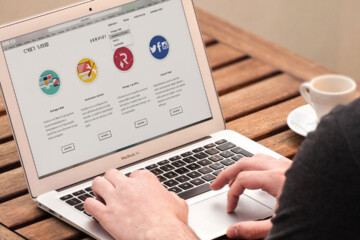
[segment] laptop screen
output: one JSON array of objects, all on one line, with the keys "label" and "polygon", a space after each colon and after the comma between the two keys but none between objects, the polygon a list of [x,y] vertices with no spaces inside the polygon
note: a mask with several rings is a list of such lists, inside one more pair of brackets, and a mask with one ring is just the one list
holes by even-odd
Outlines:
[{"label": "laptop screen", "polygon": [[101,12],[2,42],[2,46],[24,125],[39,178],[45,177],[64,170],[134,146],[208,120],[212,117],[182,4],[180,0],[141,0]]}]

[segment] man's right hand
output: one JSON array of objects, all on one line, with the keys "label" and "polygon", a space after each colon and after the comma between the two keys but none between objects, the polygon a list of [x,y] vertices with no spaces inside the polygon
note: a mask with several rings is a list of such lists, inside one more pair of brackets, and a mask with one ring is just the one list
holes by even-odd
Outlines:
[{"label": "man's right hand", "polygon": [[[277,159],[263,154],[258,154],[251,158],[243,158],[233,165],[221,172],[211,186],[212,190],[219,190],[228,184],[230,188],[228,195],[227,212],[233,212],[237,206],[240,195],[247,189],[261,189],[267,192],[276,198],[278,203],[286,177],[285,178],[285,173],[291,165],[292,161],[286,158]],[[255,221],[241,222],[228,227],[227,236],[231,238],[237,238],[254,239],[265,238],[268,234],[272,226],[271,219],[261,221]]]}]

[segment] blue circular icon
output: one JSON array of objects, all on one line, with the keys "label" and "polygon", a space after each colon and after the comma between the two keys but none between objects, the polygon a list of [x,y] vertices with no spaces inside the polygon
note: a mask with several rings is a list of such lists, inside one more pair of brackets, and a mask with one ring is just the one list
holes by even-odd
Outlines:
[{"label": "blue circular icon", "polygon": [[154,58],[161,60],[167,57],[167,56],[169,52],[169,44],[167,40],[163,37],[158,35],[158,36],[153,37],[151,41],[150,42],[150,52]]}]

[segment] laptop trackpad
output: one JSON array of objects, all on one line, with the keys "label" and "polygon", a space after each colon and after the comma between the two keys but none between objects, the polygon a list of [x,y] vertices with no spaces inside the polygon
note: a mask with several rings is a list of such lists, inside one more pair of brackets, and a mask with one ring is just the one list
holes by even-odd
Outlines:
[{"label": "laptop trackpad", "polygon": [[201,202],[199,202],[189,206],[189,224],[191,227],[201,239],[205,239],[214,238],[225,234],[228,227],[236,222],[262,219],[272,215],[273,211],[267,207],[252,199],[245,195],[241,196],[237,207],[234,213],[226,213],[227,197],[227,193],[221,194]]}]

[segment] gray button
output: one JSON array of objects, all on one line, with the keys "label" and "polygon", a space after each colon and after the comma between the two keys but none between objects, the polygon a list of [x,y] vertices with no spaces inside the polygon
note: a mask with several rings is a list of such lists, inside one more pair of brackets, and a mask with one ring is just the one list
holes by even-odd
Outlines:
[{"label": "gray button", "polygon": [[62,153],[67,153],[75,150],[75,145],[73,144],[68,144],[68,145],[61,147]]},{"label": "gray button", "polygon": [[148,125],[148,123],[147,119],[144,119],[134,122],[136,128],[138,128],[143,127]]},{"label": "gray button", "polygon": [[111,131],[106,131],[108,132],[105,132],[98,134],[99,141],[100,141],[111,138],[112,136]]},{"label": "gray button", "polygon": [[176,107],[178,108],[171,109],[170,112],[171,116],[175,116],[183,113],[183,111],[182,107]]}]

